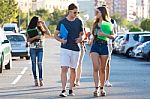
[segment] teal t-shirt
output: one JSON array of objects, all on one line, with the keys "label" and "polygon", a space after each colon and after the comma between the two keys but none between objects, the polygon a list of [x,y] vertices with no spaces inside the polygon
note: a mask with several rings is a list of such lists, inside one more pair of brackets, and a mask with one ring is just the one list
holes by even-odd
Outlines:
[{"label": "teal t-shirt", "polygon": [[[100,25],[100,32],[101,31],[106,34],[111,35],[113,28],[111,23],[110,22],[102,21],[102,23]],[[105,36],[99,36],[96,38],[101,39],[107,41],[110,39]],[[98,32],[99,32],[99,31],[95,30]]]}]

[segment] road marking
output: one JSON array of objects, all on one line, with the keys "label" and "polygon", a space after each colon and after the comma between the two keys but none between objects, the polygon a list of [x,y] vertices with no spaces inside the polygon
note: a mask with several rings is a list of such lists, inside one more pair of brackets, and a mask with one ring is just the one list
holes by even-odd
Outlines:
[{"label": "road marking", "polygon": [[11,84],[16,84],[21,78],[25,72],[28,68],[29,67],[24,67],[24,68],[21,72],[17,77]]}]

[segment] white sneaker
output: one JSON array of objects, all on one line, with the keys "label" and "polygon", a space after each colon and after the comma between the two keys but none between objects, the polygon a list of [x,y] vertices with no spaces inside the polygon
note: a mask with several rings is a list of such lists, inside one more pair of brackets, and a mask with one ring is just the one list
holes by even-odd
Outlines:
[{"label": "white sneaker", "polygon": [[63,89],[59,96],[63,97],[67,97],[66,91],[64,90]]},{"label": "white sneaker", "polygon": [[106,81],[105,82],[105,87],[112,87],[112,85],[108,80]]}]

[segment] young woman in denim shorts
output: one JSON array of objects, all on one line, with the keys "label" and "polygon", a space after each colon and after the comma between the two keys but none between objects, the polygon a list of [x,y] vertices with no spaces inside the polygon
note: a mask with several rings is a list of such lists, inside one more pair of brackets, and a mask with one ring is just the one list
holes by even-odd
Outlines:
[{"label": "young woman in denim shorts", "polygon": [[[93,40],[90,52],[91,57],[93,65],[93,74],[95,86],[94,96],[105,96],[106,94],[105,89],[104,91],[105,74],[105,68],[107,63],[108,57],[108,49],[107,42],[109,39],[113,39],[114,37],[114,35],[112,31],[113,30],[110,21],[109,23],[109,18],[108,13],[105,7],[98,7],[96,10],[96,19],[93,25],[92,32],[93,36]],[[99,84],[100,82],[100,86]]]},{"label": "young woman in denim shorts", "polygon": [[50,33],[46,26],[44,22],[40,20],[41,19],[37,16],[34,16],[31,20],[28,27],[27,32],[27,41],[31,44],[29,45],[30,47],[30,55],[32,63],[32,69],[34,80],[35,86],[38,86],[38,78],[36,72],[36,65],[38,65],[39,75],[39,82],[40,86],[43,86],[43,71],[42,67],[43,63],[42,65],[43,59],[43,44],[45,36],[48,36],[46,37],[50,36]]}]

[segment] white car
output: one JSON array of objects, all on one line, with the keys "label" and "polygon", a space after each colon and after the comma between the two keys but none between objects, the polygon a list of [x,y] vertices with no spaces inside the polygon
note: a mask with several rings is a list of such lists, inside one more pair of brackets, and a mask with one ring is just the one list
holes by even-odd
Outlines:
[{"label": "white car", "polygon": [[12,61],[11,50],[11,46],[9,42],[4,34],[4,32],[1,28],[0,31],[0,72],[1,74],[4,68],[7,69],[13,68],[12,67]]},{"label": "white car", "polygon": [[28,60],[30,59],[29,51],[29,48],[27,40],[24,34],[14,33],[8,34],[7,32],[6,36],[7,38],[10,42],[12,49],[12,56],[14,57],[18,57],[22,58],[25,57],[27,61]]},{"label": "white car", "polygon": [[18,32],[18,28],[16,23],[7,23],[3,25],[3,29],[4,31],[9,33],[10,32],[18,33],[16,32]]}]

